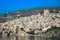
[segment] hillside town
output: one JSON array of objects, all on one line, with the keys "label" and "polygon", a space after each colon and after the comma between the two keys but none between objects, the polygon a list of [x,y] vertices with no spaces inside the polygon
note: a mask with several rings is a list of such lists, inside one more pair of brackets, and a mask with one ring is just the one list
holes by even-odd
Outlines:
[{"label": "hillside town", "polygon": [[[3,23],[0,23],[0,34],[1,36],[11,36],[14,35],[15,36],[15,35],[18,35],[18,36],[28,36],[28,35],[43,35],[39,33],[44,33],[47,32],[47,30],[48,30],[54,27],[57,27],[60,28],[60,11],[56,12],[56,10],[53,10],[53,12],[50,12],[50,10],[49,9],[44,9],[43,11],[44,11],[43,13],[36,13],[36,15],[30,15],[30,16],[26,16],[24,17],[24,16],[20,17],[21,15],[19,14],[17,16],[19,16],[19,18],[17,18],[17,19],[13,18],[14,20],[10,20],[10,18],[12,18],[11,16],[6,17],[9,18],[8,20],[10,21],[7,21]],[[18,12],[19,13],[19,12]],[[26,15],[26,14],[25,15]],[[60,30],[60,29],[59,29]],[[60,31],[59,32],[60,32]]]}]

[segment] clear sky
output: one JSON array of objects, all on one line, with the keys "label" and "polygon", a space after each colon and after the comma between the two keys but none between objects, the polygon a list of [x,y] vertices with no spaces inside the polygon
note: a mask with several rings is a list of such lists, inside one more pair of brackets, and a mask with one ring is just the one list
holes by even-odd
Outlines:
[{"label": "clear sky", "polygon": [[6,12],[18,10],[29,8],[40,7],[59,7],[60,5],[60,0],[0,0],[0,14]]}]

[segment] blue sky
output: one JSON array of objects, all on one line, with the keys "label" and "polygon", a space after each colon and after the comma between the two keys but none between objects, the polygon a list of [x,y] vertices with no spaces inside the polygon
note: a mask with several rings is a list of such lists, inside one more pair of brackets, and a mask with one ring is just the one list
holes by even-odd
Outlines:
[{"label": "blue sky", "polygon": [[59,7],[60,5],[60,0],[0,0],[0,14],[6,12],[18,10],[29,8],[40,7]]}]

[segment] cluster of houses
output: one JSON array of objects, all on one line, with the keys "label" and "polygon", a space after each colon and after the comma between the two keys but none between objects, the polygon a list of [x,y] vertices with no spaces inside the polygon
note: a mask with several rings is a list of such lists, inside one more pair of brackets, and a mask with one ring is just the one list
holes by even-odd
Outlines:
[{"label": "cluster of houses", "polygon": [[0,34],[2,35],[6,33],[7,33],[7,36],[14,35],[29,35],[29,33],[32,34],[36,34],[42,32],[44,32],[53,27],[60,27],[60,12],[58,13],[54,12],[54,13],[49,11],[48,9],[44,9],[44,13],[43,14],[39,13],[37,15],[33,15],[25,17],[21,17],[18,19],[13,20],[5,22],[6,23],[0,23]]}]

